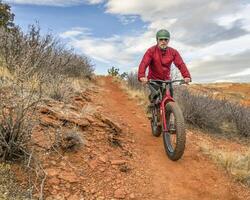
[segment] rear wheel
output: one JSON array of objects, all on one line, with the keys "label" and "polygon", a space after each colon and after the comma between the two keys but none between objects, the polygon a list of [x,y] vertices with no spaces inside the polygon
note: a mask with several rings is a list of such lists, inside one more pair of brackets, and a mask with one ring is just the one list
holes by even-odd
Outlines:
[{"label": "rear wheel", "polygon": [[161,135],[162,130],[159,118],[159,109],[155,106],[154,105],[151,109],[152,118],[151,119],[151,127],[153,136],[158,137]]},{"label": "rear wheel", "polygon": [[184,152],[185,147],[186,137],[184,119],[183,115],[181,110],[176,102],[170,102],[166,104],[165,109],[166,122],[168,131],[163,133],[163,137],[164,145],[166,153],[171,160],[175,161],[179,160],[182,156]]}]

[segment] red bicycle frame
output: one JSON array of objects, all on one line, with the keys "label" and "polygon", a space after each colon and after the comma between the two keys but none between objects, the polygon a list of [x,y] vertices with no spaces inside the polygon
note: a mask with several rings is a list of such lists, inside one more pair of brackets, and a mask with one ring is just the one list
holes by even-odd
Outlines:
[{"label": "red bicycle frame", "polygon": [[169,132],[168,131],[168,130],[166,122],[165,107],[168,102],[174,102],[173,96],[172,98],[170,92],[169,87],[166,91],[165,96],[164,95],[162,102],[161,100],[160,108],[160,112],[161,118],[163,122],[163,133]]},{"label": "red bicycle frame", "polygon": [[[174,98],[171,95],[170,90],[170,86],[166,86],[166,89],[165,94],[162,99],[160,103],[160,111],[161,121],[162,119],[161,123],[163,124],[163,133],[169,132],[168,131],[167,124],[166,122],[165,107],[168,102],[175,102]],[[170,81],[154,80],[148,80],[151,81],[158,81],[163,83],[164,84],[171,84],[175,82],[180,82],[180,84],[183,84],[184,82],[184,80],[176,80]]]}]

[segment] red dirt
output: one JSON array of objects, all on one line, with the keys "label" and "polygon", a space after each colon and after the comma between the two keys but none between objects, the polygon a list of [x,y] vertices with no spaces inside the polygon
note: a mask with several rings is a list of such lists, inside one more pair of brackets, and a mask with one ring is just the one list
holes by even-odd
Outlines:
[{"label": "red dirt", "polygon": [[[44,191],[45,199],[49,200],[62,199],[72,200],[111,199],[176,200],[184,199],[189,200],[233,200],[250,199],[250,190],[233,181],[221,168],[216,166],[207,156],[203,155],[197,143],[201,140],[192,132],[187,129],[187,143],[184,157],[176,162],[169,160],[166,155],[163,146],[162,137],[156,138],[152,136],[148,120],[142,107],[137,105],[136,100],[132,100],[110,77],[98,77],[96,86],[72,98],[71,104],[52,102],[48,105],[40,109],[41,124],[35,129],[33,137],[36,147],[36,153],[40,158],[47,175]],[[83,139],[83,146],[75,151],[66,151],[56,148],[56,150],[52,148],[55,140],[55,133],[58,129],[63,134],[70,132],[78,132]],[[227,147],[232,144],[226,143]]]},{"label": "red dirt", "polygon": [[[131,126],[131,130],[135,137],[136,149],[138,149],[140,153],[140,163],[143,163],[144,168],[151,179],[151,183],[141,188],[152,193],[145,199],[188,199],[192,200],[199,199],[250,199],[250,191],[233,182],[223,171],[223,170],[217,167],[205,156],[200,152],[195,140],[191,140],[194,138],[188,130],[187,133],[187,143],[185,153],[183,158],[177,162],[170,161],[166,156],[163,146],[162,138],[156,138],[151,135],[148,121],[142,108],[139,108],[133,100],[129,100],[126,94],[109,78],[102,78],[104,90],[100,99],[105,105],[103,112],[109,113],[114,119],[119,118]],[[140,194],[141,190],[136,192]]]}]

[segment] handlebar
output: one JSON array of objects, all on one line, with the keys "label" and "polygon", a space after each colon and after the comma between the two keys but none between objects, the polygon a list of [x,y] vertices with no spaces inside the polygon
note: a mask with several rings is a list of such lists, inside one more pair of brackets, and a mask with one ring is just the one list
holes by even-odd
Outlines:
[{"label": "handlebar", "polygon": [[169,84],[170,83],[180,82],[180,86],[181,84],[185,84],[185,83],[184,79],[170,80],[159,80],[155,79],[157,80],[151,79],[150,80],[149,78],[148,83],[153,83],[158,82],[165,83]]}]

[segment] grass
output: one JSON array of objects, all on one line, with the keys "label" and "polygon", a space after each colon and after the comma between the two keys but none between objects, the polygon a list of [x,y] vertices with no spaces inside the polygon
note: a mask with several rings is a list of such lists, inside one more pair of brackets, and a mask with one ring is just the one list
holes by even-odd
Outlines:
[{"label": "grass", "polygon": [[200,143],[199,145],[203,153],[207,155],[214,161],[225,169],[230,176],[234,177],[232,178],[243,183],[250,187],[250,148],[247,150],[243,152],[235,151],[229,151],[225,150],[217,149],[210,145],[205,143]]},{"label": "grass", "polygon": [[147,92],[142,90],[130,88],[125,81],[122,80],[116,77],[114,77],[113,81],[119,84],[120,84],[121,88],[127,93],[130,99],[136,99],[138,103],[138,105],[142,105],[146,110],[146,108],[149,102],[148,99],[148,94],[146,93]]},{"label": "grass", "polygon": [[0,83],[1,87],[3,85],[5,85],[12,81],[14,77],[13,76],[6,67],[0,66]]}]

